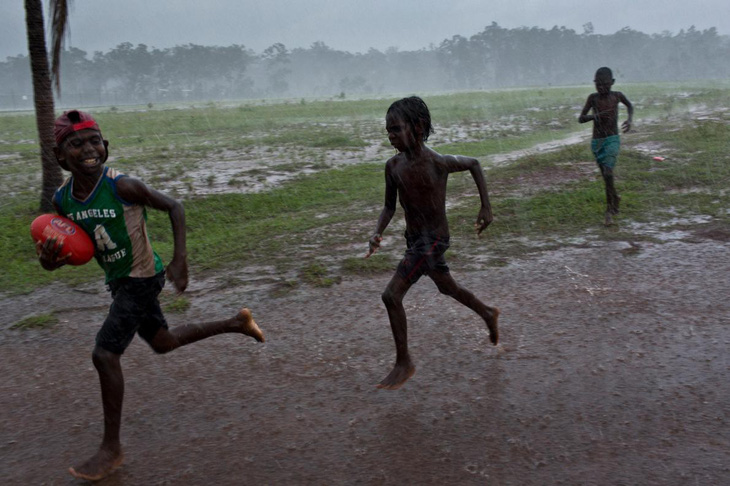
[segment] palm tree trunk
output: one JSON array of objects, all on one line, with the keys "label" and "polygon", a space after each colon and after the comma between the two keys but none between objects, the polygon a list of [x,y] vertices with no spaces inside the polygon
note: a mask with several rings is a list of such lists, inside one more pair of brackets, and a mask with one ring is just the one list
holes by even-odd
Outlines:
[{"label": "palm tree trunk", "polygon": [[32,75],[37,128],[40,142],[42,171],[42,185],[40,207],[41,212],[53,212],[52,197],[55,190],[62,182],[62,173],[53,153],[55,143],[53,128],[55,116],[54,111],[54,102],[46,46],[42,4],[42,0],[25,0],[26,20],[28,44]]}]

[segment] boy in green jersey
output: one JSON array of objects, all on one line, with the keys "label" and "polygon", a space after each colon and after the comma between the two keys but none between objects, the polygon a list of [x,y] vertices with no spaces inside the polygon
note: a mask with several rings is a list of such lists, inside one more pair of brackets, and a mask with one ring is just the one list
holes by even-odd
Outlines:
[{"label": "boy in green jersey", "polygon": [[[54,205],[58,213],[76,222],[91,238],[95,245],[95,259],[104,270],[113,300],[108,315],[97,335],[92,358],[100,379],[104,416],[104,435],[99,449],[90,459],[68,470],[75,477],[92,481],[102,479],[123,462],[120,431],[124,384],[120,359],[136,332],[158,353],[166,353],[180,347],[221,333],[236,332],[250,336],[260,342],[264,341],[263,334],[246,308],[230,319],[198,324],[188,324],[169,329],[157,298],[167,277],[181,294],[188,285],[185,215],[182,204],[136,180],[104,165],[108,156],[108,141],[103,139],[98,124],[89,113],[73,110],[64,113],[55,122],[54,131],[56,139],[55,155],[61,167],[72,174],[54,194]],[[172,259],[166,268],[151,246],[146,229],[146,207],[168,212],[175,242]],[[64,266],[68,257],[61,257],[62,243],[50,239],[37,245],[40,263],[48,271]]]}]

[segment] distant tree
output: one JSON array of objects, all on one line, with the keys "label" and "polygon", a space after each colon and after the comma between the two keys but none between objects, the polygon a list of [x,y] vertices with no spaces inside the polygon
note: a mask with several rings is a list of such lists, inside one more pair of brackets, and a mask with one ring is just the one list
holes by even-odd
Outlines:
[{"label": "distant tree", "polygon": [[[29,68],[29,61],[28,56],[20,55],[16,56],[7,57],[5,62],[0,63],[0,86],[2,86],[3,90],[22,95],[28,94],[28,87],[32,87],[32,74]],[[12,105],[8,107],[14,108]]]},{"label": "distant tree", "polygon": [[124,100],[139,102],[148,102],[153,88],[151,81],[154,71],[153,53],[149,51],[145,44],[133,45],[127,41],[118,45],[104,56],[104,71],[111,84],[121,90]]},{"label": "distant tree", "polygon": [[254,56],[242,45],[234,45],[223,47],[189,44],[153,52],[152,60],[154,64],[151,70],[154,80],[172,95],[197,98],[217,99],[244,95],[251,90],[251,81],[244,75],[249,64]]},{"label": "distant tree", "polygon": [[439,47],[439,51],[441,63],[447,71],[451,79],[452,89],[469,89],[480,88],[484,86],[484,73],[485,69],[484,58],[488,51],[488,46],[480,46],[477,42],[473,42],[459,35],[455,35],[451,39],[443,40]]},{"label": "distant tree", "polygon": [[370,92],[371,90],[367,84],[366,79],[362,76],[358,75],[351,78],[352,77],[347,76],[339,81],[339,86],[342,93],[354,94],[358,94]]},{"label": "distant tree", "polygon": [[[53,126],[55,116],[51,74],[49,70],[48,55],[46,48],[45,31],[42,6],[42,0],[25,0],[27,36],[33,86],[36,120],[41,152],[42,176],[42,185],[40,205],[40,212],[49,212],[53,210],[52,199],[53,193],[62,181],[62,174],[53,154],[54,143]],[[60,67],[56,53],[60,53],[65,31],[69,4],[67,0],[50,0],[49,4],[53,19],[52,41],[54,48],[54,60],[53,71],[57,87],[60,87]]]},{"label": "distant tree", "polygon": [[278,95],[284,94],[289,88],[287,78],[291,72],[289,66],[291,62],[290,58],[290,54],[284,44],[280,43],[276,43],[264,50],[261,57],[266,63],[268,75],[269,88],[272,93]]}]

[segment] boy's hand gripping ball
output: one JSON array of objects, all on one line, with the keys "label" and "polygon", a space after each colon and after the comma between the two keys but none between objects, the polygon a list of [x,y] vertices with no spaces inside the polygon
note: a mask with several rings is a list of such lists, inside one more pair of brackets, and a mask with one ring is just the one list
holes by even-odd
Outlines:
[{"label": "boy's hand gripping ball", "polygon": [[58,243],[63,243],[63,248],[60,256],[70,255],[66,263],[73,265],[82,265],[87,263],[94,255],[94,244],[90,238],[81,227],[72,221],[59,215],[53,214],[44,214],[37,217],[31,224],[30,229],[31,235],[34,241],[43,243],[50,238],[56,238]]}]

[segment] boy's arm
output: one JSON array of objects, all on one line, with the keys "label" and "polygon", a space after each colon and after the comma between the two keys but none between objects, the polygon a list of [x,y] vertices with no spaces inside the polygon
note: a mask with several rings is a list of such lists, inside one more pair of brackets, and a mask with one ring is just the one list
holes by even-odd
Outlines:
[{"label": "boy's arm", "polygon": [[579,123],[585,123],[589,121],[593,121],[596,116],[588,114],[591,109],[592,105],[592,94],[587,99],[585,104],[578,119]]},{"label": "boy's arm", "polygon": [[386,181],[385,196],[385,202],[384,207],[379,216],[374,233],[369,240],[369,249],[364,258],[368,258],[379,249],[382,238],[382,234],[390,222],[395,213],[397,197],[397,187],[393,179],[390,161],[386,164],[385,177]]},{"label": "boy's arm", "polygon": [[181,203],[170,197],[145,185],[142,181],[129,177],[122,177],[117,183],[117,191],[119,196],[126,201],[167,212],[171,222],[174,241],[173,257],[166,269],[166,276],[180,293],[184,292],[188,283],[188,276],[186,242],[186,230],[184,209]]},{"label": "boy's arm", "polygon": [[493,216],[487,188],[486,179],[480,163],[475,158],[460,156],[445,156],[444,158],[449,172],[463,171],[468,170],[471,174],[475,182],[479,192],[481,205],[475,224],[475,229],[479,235],[493,220]]},{"label": "boy's arm", "polygon": [[623,93],[619,93],[619,101],[625,105],[627,109],[628,117],[626,121],[622,124],[622,128],[624,133],[630,131],[632,125],[633,111],[633,106],[631,102],[627,99]]}]

